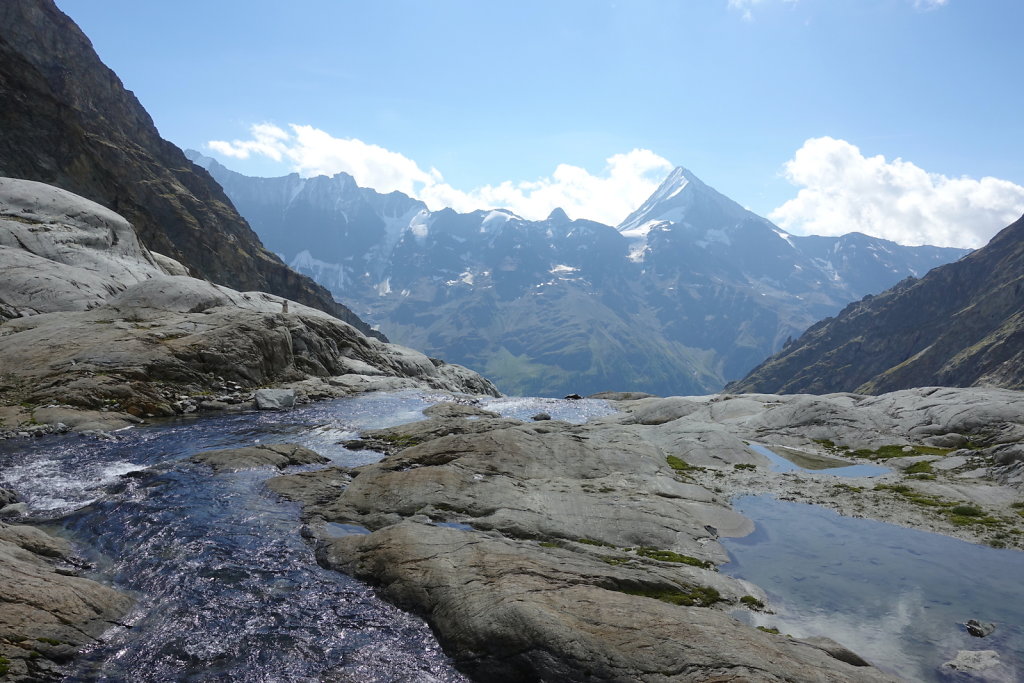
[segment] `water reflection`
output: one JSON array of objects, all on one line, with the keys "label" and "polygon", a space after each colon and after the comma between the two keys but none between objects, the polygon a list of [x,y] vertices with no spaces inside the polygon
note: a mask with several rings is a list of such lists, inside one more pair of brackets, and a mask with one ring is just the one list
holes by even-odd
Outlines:
[{"label": "water reflection", "polygon": [[777,472],[788,472],[797,471],[815,474],[826,474],[845,477],[872,477],[890,473],[891,469],[883,466],[868,464],[857,464],[835,458],[802,452],[797,450],[774,446],[770,449],[760,444],[749,443],[748,447],[771,461],[771,470]]},{"label": "water reflection", "polygon": [[[1024,553],[975,545],[952,538],[869,520],[843,517],[832,511],[811,505],[781,501],[765,496],[744,496],[733,501],[736,509],[756,522],[756,532],[744,538],[722,540],[733,561],[721,567],[722,572],[757,583],[769,594],[774,615],[744,614],[757,625],[772,626],[795,636],[827,635],[849,647],[879,667],[912,680],[933,681],[946,680],[939,665],[954,658],[958,650],[997,650],[1003,665],[992,680],[1019,680],[1024,670],[1024,603],[1021,599],[1021,579],[1024,575]],[[968,635],[960,624],[971,618],[998,623],[996,633],[982,640]]]}]

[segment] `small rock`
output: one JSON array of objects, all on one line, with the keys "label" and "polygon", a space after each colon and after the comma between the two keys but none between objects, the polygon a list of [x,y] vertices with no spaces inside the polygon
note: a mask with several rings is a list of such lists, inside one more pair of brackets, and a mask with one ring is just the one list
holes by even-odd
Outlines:
[{"label": "small rock", "polygon": [[582,399],[582,396],[576,393],[572,393],[572,394],[567,395],[563,398],[565,399],[570,400],[578,400]]},{"label": "small rock", "polygon": [[549,413],[544,412],[540,412],[532,416],[531,419],[535,421],[544,421],[552,419]]},{"label": "small rock", "polygon": [[0,518],[16,517],[20,516],[27,515],[29,511],[28,505],[22,501],[18,503],[8,504],[0,509]]},{"label": "small rock", "polygon": [[18,502],[17,494],[13,490],[0,488],[0,509],[8,505]]},{"label": "small rock", "polygon": [[294,407],[296,396],[294,390],[288,389],[260,389],[255,392],[255,397],[256,407],[260,410],[280,410],[286,408]]},{"label": "small rock", "polygon": [[960,671],[983,671],[1000,665],[1000,661],[997,652],[992,650],[974,651],[961,650],[957,654],[954,660],[948,661],[943,664],[943,668],[947,668]]},{"label": "small rock", "polygon": [[996,627],[994,623],[986,622],[980,622],[974,619],[970,619],[964,625],[968,633],[972,636],[982,638],[987,636],[994,632]]}]

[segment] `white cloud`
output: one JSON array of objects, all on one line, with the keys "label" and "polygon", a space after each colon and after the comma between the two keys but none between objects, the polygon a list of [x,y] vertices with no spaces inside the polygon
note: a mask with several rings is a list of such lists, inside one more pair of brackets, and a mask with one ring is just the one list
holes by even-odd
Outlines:
[{"label": "white cloud", "polygon": [[948,0],[913,0],[914,8],[926,11],[934,9],[948,4]]},{"label": "white cloud", "polygon": [[290,161],[291,168],[304,176],[327,175],[344,172],[353,176],[359,184],[383,192],[399,191],[415,195],[417,186],[436,182],[440,177],[436,170],[424,171],[413,160],[379,146],[365,143],[357,139],[336,138],[313,126],[291,125],[291,133],[271,124],[258,124],[251,127],[252,140],[212,141],[207,144],[210,149],[230,157],[246,159],[253,155],[262,155],[277,161]]},{"label": "white cloud", "polygon": [[399,153],[355,139],[337,138],[322,130],[309,126],[291,124],[290,132],[271,124],[259,124],[251,128],[251,140],[209,141],[209,149],[227,156],[242,159],[257,155],[289,163],[292,169],[305,176],[346,172],[353,176],[359,185],[385,192],[400,191],[423,200],[431,209],[450,207],[460,211],[490,208],[506,208],[525,218],[542,219],[559,206],[574,218],[586,218],[616,225],[652,193],[672,168],[670,161],[648,150],[638,149],[609,157],[603,174],[595,175],[578,166],[559,164],[551,175],[530,181],[507,181],[466,190],[457,189],[444,182],[441,173],[433,168],[426,172],[414,161]]},{"label": "white cloud", "polygon": [[927,244],[975,248],[984,245],[996,232],[1024,214],[1024,186],[989,176],[975,180],[967,177],[953,178],[926,171],[912,163],[898,158],[888,162],[883,156],[865,157],[857,147],[844,140],[822,137],[809,139],[784,166],[784,175],[793,184],[802,187],[796,196],[769,214],[770,218],[784,228],[803,233],[833,235],[856,231],[910,245]]}]

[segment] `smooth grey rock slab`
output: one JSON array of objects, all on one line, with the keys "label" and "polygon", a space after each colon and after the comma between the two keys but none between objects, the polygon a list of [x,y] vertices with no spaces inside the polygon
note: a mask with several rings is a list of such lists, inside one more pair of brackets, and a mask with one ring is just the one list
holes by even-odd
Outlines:
[{"label": "smooth grey rock slab", "polygon": [[324,464],[331,461],[312,450],[296,444],[269,444],[264,445],[231,449],[205,451],[191,456],[190,461],[209,465],[216,473],[269,466],[281,469],[290,465]]}]

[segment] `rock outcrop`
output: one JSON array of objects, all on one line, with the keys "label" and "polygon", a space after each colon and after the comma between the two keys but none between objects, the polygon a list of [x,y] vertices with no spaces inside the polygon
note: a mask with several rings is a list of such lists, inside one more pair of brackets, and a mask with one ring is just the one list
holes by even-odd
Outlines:
[{"label": "rock outcrop", "polygon": [[0,654],[0,678],[7,680],[55,680],[60,677],[57,665],[73,657],[81,647],[92,643],[131,607],[132,601],[129,597],[97,582],[77,576],[78,571],[70,548],[67,543],[31,526],[10,525],[0,522]]},{"label": "rock outcrop", "polygon": [[[497,394],[493,386],[475,373],[378,340],[321,311],[260,292],[241,292],[183,275],[168,259],[156,259],[139,242],[125,218],[64,190],[27,180],[0,179],[0,264],[6,277],[0,279],[0,403],[7,407],[0,415],[12,426],[19,422],[59,422],[76,429],[124,426],[137,417],[172,415],[201,408],[251,407],[256,388],[289,383],[302,399],[334,396],[378,388],[426,387],[457,392]],[[77,417],[54,405],[95,412]]]},{"label": "rock outcrop", "polygon": [[995,386],[1018,389],[1024,388],[1024,217],[998,233],[988,245],[954,263],[938,267],[919,280],[909,279],[881,294],[849,305],[835,318],[824,319],[740,381],[727,387],[731,392],[800,393],[823,393],[841,391],[876,394],[917,386]]},{"label": "rock outcrop", "polygon": [[[617,402],[620,412],[579,425],[553,420],[524,422],[466,405],[443,404],[427,409],[425,421],[365,433],[348,448],[374,448],[388,454],[380,462],[352,469],[336,467],[276,477],[267,484],[283,496],[300,501],[320,562],[377,584],[388,600],[425,616],[458,666],[477,680],[656,681],[756,680],[887,680],[869,664],[871,652],[852,652],[821,633],[803,640],[757,630],[729,617],[729,610],[751,609],[753,623],[770,624],[771,604],[757,586],[718,574],[714,567],[728,560],[718,539],[749,533],[752,524],[727,506],[730,495],[768,493],[829,506],[847,515],[866,516],[1000,546],[1021,546],[1020,494],[999,481],[1014,476],[1024,485],[1024,459],[1013,449],[1024,442],[1024,393],[1006,390],[929,388],[872,396],[848,394],[669,397],[634,396]],[[873,479],[776,470],[750,444],[763,444],[820,468],[882,462],[892,470]]]},{"label": "rock outcrop", "polygon": [[196,276],[237,289],[267,291],[330,313],[369,335],[373,331],[315,282],[291,270],[266,248],[206,171],[190,162],[178,148],[161,138],[149,115],[113,72],[101,62],[84,33],[49,0],[7,0],[0,4],[0,111],[0,175],[47,182],[93,200],[125,217],[134,227],[144,245],[185,265]]},{"label": "rock outcrop", "polygon": [[[868,665],[827,637],[811,642],[759,631],[728,616],[727,609],[758,608],[766,598],[756,586],[718,574],[714,568],[728,559],[717,538],[747,534],[753,526],[716,494],[681,477],[661,446],[626,413],[578,426],[555,420],[525,423],[463,406],[442,405],[427,411],[429,420],[364,434],[363,446],[381,446],[392,454],[380,462],[351,470],[339,468],[281,476],[268,482],[274,491],[303,502],[321,562],[379,585],[383,594],[399,605],[425,615],[456,664],[477,680],[653,681],[782,680],[878,681],[891,679]],[[365,527],[372,533],[336,535],[331,522]],[[671,431],[667,423],[643,429]]]}]

